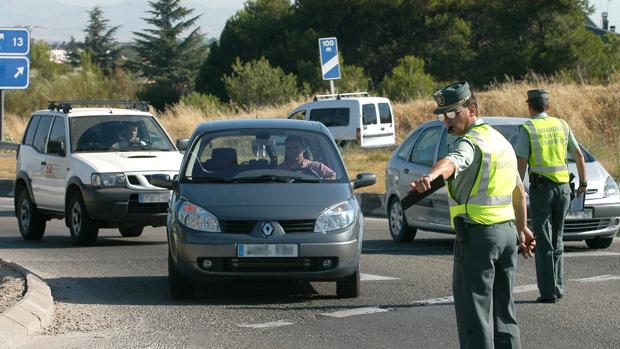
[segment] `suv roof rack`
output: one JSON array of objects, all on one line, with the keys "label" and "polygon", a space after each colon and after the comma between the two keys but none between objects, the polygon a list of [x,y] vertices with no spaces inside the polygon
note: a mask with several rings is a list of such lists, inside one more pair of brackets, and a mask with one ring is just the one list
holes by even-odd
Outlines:
[{"label": "suv roof rack", "polygon": [[330,99],[335,98],[339,100],[343,98],[362,97],[367,97],[369,96],[368,92],[355,92],[351,93],[343,93],[333,94],[315,95],[314,99],[312,100],[316,101],[324,99]]},{"label": "suv roof rack", "polygon": [[136,109],[142,111],[148,111],[148,102],[144,101],[115,100],[114,100],[68,100],[64,101],[48,101],[48,109],[52,111],[54,110],[61,111],[67,114],[75,105],[84,105],[88,106],[97,105],[105,106],[110,105],[120,105],[126,108],[131,109]]}]

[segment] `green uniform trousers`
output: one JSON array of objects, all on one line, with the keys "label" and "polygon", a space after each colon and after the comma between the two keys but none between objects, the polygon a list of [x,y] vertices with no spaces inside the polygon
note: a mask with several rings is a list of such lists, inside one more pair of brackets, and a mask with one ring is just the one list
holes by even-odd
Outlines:
[{"label": "green uniform trousers", "polygon": [[529,186],[530,211],[536,243],[535,252],[535,258],[538,288],[541,298],[549,299],[563,296],[563,230],[565,217],[570,203],[570,184],[556,184],[550,183],[542,188]]},{"label": "green uniform trousers", "polygon": [[454,226],[457,232],[454,253],[453,290],[458,333],[461,348],[520,348],[521,344],[513,296],[513,279],[516,269],[518,246],[518,237],[515,223],[511,221],[492,225],[466,224],[458,217],[455,221],[461,221]]}]

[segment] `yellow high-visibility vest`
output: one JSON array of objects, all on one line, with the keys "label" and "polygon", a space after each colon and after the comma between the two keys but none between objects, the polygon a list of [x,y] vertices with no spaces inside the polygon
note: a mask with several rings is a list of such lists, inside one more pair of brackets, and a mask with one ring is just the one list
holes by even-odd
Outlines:
[{"label": "yellow high-visibility vest", "polygon": [[569,173],[567,163],[567,148],[569,133],[569,128],[565,121],[554,117],[545,117],[528,120],[523,125],[529,136],[530,142],[530,155],[528,161],[529,167],[529,171],[544,176],[552,181],[556,183],[569,183]]},{"label": "yellow high-visibility vest", "polygon": [[485,123],[472,128],[464,137],[472,141],[482,154],[481,164],[467,202],[457,202],[453,197],[453,190],[452,181],[448,181],[448,188],[451,224],[454,229],[454,219],[458,216],[466,216],[474,222],[481,224],[488,225],[516,219],[512,204],[512,194],[516,185],[517,167],[516,157],[511,144],[497,131]]}]

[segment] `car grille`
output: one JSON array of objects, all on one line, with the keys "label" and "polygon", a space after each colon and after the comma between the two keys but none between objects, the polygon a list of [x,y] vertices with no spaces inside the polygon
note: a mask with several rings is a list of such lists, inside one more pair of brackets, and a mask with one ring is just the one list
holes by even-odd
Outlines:
[{"label": "car grille", "polygon": [[[232,234],[251,234],[255,226],[258,221],[254,220],[224,220],[219,222],[221,223],[223,233]],[[286,234],[303,233],[314,232],[315,220],[284,220],[279,222]]]},{"label": "car grille", "polygon": [[152,214],[163,213],[167,213],[168,203],[140,203],[138,199],[138,194],[132,194],[129,199],[127,211],[128,214],[135,214],[148,213]]},{"label": "car grille", "polygon": [[577,233],[595,230],[607,228],[611,222],[611,218],[604,218],[602,219],[594,219],[572,220],[565,220],[564,229],[564,233]]},{"label": "car grille", "polygon": [[[322,261],[328,257],[296,257],[292,258],[208,258],[213,262],[213,266],[207,270],[217,272],[262,272],[266,273],[273,272],[308,272],[325,270],[322,266]],[[338,263],[338,259],[334,257],[329,257],[335,262],[329,269],[335,268]],[[198,265],[202,267],[202,261],[206,258],[198,258]]]}]

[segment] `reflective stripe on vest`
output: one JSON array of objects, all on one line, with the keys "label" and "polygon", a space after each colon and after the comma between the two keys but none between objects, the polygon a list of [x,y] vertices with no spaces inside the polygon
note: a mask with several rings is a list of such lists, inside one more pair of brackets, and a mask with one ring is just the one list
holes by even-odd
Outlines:
[{"label": "reflective stripe on vest", "polygon": [[448,181],[448,190],[451,224],[454,229],[454,218],[461,215],[466,216],[475,223],[488,225],[515,219],[512,203],[512,193],[516,185],[517,167],[516,157],[511,144],[498,132],[489,125],[483,124],[474,127],[464,136],[473,142],[481,153],[481,163],[473,186],[468,199],[465,203],[459,203],[453,199],[452,190],[452,181]]},{"label": "reflective stripe on vest", "polygon": [[546,117],[528,120],[523,125],[530,138],[531,151],[528,161],[530,172],[536,173],[544,176],[556,183],[569,183],[569,175],[567,163],[567,148],[569,133],[569,129],[567,123],[560,119],[553,117]]}]

